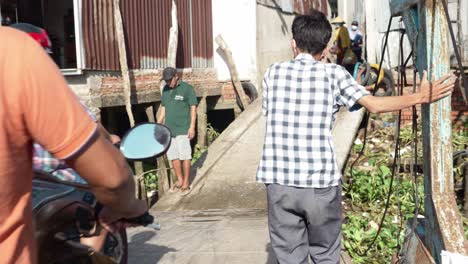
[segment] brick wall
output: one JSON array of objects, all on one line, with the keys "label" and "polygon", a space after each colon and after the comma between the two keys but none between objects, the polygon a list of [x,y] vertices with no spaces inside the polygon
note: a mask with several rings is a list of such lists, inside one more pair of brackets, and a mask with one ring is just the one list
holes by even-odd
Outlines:
[{"label": "brick wall", "polygon": [[222,84],[222,88],[221,95],[223,99],[227,101],[230,100],[236,100],[236,94],[232,82],[226,82]]},{"label": "brick wall", "polygon": [[[197,96],[221,96],[224,101],[234,101],[236,95],[233,88],[232,82],[226,81],[218,81],[215,69],[185,69],[179,72],[182,80],[192,85],[195,89]],[[114,106],[123,104],[123,100],[108,100],[105,98],[123,98],[123,80],[119,72],[107,72],[97,71],[89,74],[93,81],[89,88],[92,97],[97,98],[101,98],[101,102],[98,107]],[[136,94],[140,101],[144,102],[148,101],[159,101],[160,87],[161,82],[162,70],[140,70],[131,72],[132,94]],[[145,101],[145,95],[148,95],[146,99]]]}]

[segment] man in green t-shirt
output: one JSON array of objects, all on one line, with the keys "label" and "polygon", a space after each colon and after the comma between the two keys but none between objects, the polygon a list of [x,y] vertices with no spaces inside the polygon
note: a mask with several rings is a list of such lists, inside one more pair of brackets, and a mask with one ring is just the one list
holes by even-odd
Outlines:
[{"label": "man in green t-shirt", "polygon": [[196,107],[198,102],[193,87],[185,82],[179,80],[179,77],[175,68],[168,67],[163,70],[163,79],[167,85],[164,87],[161,102],[161,110],[158,119],[158,123],[164,123],[170,130],[172,134],[172,138],[171,145],[167,153],[167,157],[171,161],[178,180],[171,189],[172,192],[179,191],[184,195],[190,193],[190,184],[189,179],[192,154],[190,140],[194,138],[195,134],[196,114]]}]

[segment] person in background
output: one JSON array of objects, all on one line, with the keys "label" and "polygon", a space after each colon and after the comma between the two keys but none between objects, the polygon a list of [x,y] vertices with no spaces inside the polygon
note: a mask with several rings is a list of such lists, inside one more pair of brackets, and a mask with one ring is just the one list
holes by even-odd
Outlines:
[{"label": "person in background", "polygon": [[192,152],[190,142],[195,136],[196,118],[196,108],[198,103],[195,92],[192,86],[185,82],[180,80],[176,68],[168,67],[163,70],[163,79],[166,83],[161,100],[161,110],[157,123],[164,123],[170,129],[172,136],[171,144],[167,153],[167,158],[171,161],[178,180],[171,188],[172,192],[180,191],[183,196],[190,192],[190,169],[192,156]]},{"label": "person in background", "polygon": [[333,36],[333,44],[332,52],[336,54],[337,56],[337,60],[336,64],[341,65],[343,65],[343,60],[346,52],[351,46],[351,42],[348,30],[346,26],[345,27],[345,22],[341,17],[337,17],[332,20],[331,24],[335,25],[335,30]]},{"label": "person in background", "polygon": [[362,62],[362,53],[363,37],[363,33],[359,30],[359,26],[358,21],[353,21],[349,30],[349,35],[351,42],[351,48],[355,55],[356,55],[357,59],[358,62]]}]

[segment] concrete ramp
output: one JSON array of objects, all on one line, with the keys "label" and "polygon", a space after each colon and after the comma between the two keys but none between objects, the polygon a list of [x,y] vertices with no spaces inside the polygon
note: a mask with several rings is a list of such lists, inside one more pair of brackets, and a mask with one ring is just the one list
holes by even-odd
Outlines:
[{"label": "concrete ramp", "polygon": [[192,185],[192,191],[186,196],[168,193],[159,200],[153,210],[160,211],[189,210],[226,209],[266,209],[266,196],[263,184],[255,183],[255,175],[262,151],[264,131],[264,123],[261,117],[261,100],[256,100],[218,137],[192,168],[191,174],[193,178]]},{"label": "concrete ramp", "polygon": [[[218,138],[208,149],[208,150],[192,167],[192,192],[185,196],[169,193],[163,196],[152,209],[153,212],[168,211],[175,211],[225,209],[266,209],[266,194],[264,185],[255,182],[255,175],[262,153],[265,121],[261,114],[261,99],[258,99],[249,106]],[[338,115],[333,132],[334,141],[340,169],[345,163],[352,146],[355,136],[364,114],[364,110],[349,112],[343,109]]]},{"label": "concrete ramp", "polygon": [[[196,264],[239,263],[276,263],[275,256],[272,251],[269,237],[266,207],[266,194],[264,185],[255,182],[255,175],[262,151],[265,119],[261,116],[261,100],[257,100],[245,110],[218,138],[192,168],[193,184],[192,192],[185,196],[169,193],[163,196],[151,211],[163,228],[158,233],[141,227],[127,230],[129,239],[129,263],[153,264],[159,263]],[[339,113],[333,134],[339,166],[343,166],[347,157],[364,112],[349,112],[344,110]],[[342,263],[352,263],[347,253],[342,253]]]}]

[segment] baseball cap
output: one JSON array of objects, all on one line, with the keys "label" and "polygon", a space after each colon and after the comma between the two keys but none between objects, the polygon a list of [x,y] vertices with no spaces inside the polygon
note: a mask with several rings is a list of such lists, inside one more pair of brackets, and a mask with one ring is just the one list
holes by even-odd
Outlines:
[{"label": "baseball cap", "polygon": [[173,77],[177,74],[177,70],[175,68],[171,67],[167,67],[163,70],[162,79],[162,80],[167,81],[165,82],[172,80]]}]

